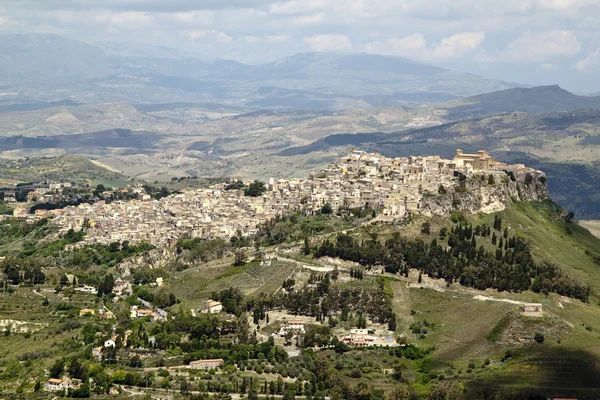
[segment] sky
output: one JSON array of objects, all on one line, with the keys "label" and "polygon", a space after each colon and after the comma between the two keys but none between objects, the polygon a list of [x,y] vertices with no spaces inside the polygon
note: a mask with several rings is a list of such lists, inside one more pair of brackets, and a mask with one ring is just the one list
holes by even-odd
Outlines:
[{"label": "sky", "polygon": [[123,42],[166,46],[200,54],[212,59],[231,59],[250,64],[269,62],[300,52],[312,51],[365,52],[406,57],[441,67],[473,73],[491,78],[531,85],[558,84],[568,90],[584,93],[600,92],[600,0],[290,0],[0,0],[0,33],[51,33],[92,43],[109,42]]}]

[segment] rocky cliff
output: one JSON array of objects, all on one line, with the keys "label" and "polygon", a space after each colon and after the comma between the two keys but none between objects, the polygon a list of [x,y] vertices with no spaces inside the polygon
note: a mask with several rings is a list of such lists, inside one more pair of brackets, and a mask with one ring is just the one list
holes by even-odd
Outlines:
[{"label": "rocky cliff", "polygon": [[143,267],[152,269],[156,268],[160,268],[171,262],[175,261],[177,258],[177,254],[175,248],[159,248],[148,251],[149,252],[136,256],[130,258],[120,263],[118,269],[121,273],[123,277],[127,277],[132,273],[134,269]]},{"label": "rocky cliff", "polygon": [[464,185],[446,189],[448,193],[423,197],[420,208],[420,214],[427,216],[448,216],[454,211],[470,213],[491,213],[504,210],[511,203],[517,201],[540,201],[548,198],[547,183],[535,180],[527,184],[523,181],[504,181],[500,183],[490,184],[475,180],[468,180]]}]

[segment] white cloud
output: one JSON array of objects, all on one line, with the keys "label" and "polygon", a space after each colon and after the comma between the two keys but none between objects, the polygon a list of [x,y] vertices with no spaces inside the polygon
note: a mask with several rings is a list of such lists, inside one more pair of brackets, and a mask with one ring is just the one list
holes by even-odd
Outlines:
[{"label": "white cloud", "polygon": [[325,3],[319,0],[294,0],[281,3],[272,3],[268,11],[272,14],[279,15],[284,15],[301,14],[315,11],[324,9],[326,5]]},{"label": "white cloud", "polygon": [[408,56],[413,56],[416,51],[420,51],[426,48],[427,44],[425,37],[421,34],[413,34],[408,36],[400,38],[395,37],[384,40],[375,41],[368,43],[363,47],[363,51],[370,53],[374,53],[387,55]]},{"label": "white cloud", "polygon": [[329,51],[333,51],[350,52],[354,49],[352,43],[348,37],[344,35],[340,35],[336,34],[329,35],[325,34],[326,35],[317,35],[304,38],[304,42],[308,45],[311,50],[322,52]]},{"label": "white cloud", "polygon": [[480,47],[485,38],[484,32],[462,32],[441,39],[439,43],[429,46],[424,36],[419,33],[400,38],[390,38],[386,40],[369,42],[363,47],[363,51],[371,53],[376,53],[388,55],[394,55],[428,60],[435,59],[450,59],[463,56],[471,52]]},{"label": "white cloud", "polygon": [[508,44],[506,48],[502,50],[498,57],[492,58],[492,61],[497,61],[541,62],[564,57],[574,56],[579,53],[581,49],[581,45],[574,31],[560,30],[531,33],[527,33]]},{"label": "white cloud", "polygon": [[107,14],[99,16],[100,21],[108,22],[110,26],[122,29],[137,29],[146,28],[150,26],[154,21],[154,17],[150,14],[145,12],[120,12],[122,13],[111,14]]},{"label": "white cloud", "polygon": [[184,34],[194,41],[201,38],[206,38],[211,37],[222,43],[232,43],[232,37],[222,32],[215,30],[194,30],[192,31],[185,31]]},{"label": "white cloud", "polygon": [[542,9],[559,10],[571,10],[586,6],[594,5],[598,5],[598,0],[537,0],[536,3],[537,7]]},{"label": "white cloud", "polygon": [[292,19],[292,21],[294,25],[302,26],[303,25],[309,25],[316,24],[324,20],[325,14],[321,13],[317,14],[304,16],[296,17]]},{"label": "white cloud", "polygon": [[592,51],[584,58],[575,63],[574,66],[576,69],[583,72],[594,71],[598,68],[600,68],[600,47]]},{"label": "white cloud", "polygon": [[216,36],[217,40],[222,43],[231,43],[232,41],[232,37],[222,32],[218,32]]},{"label": "white cloud", "polygon": [[541,68],[546,71],[554,71],[558,69],[558,65],[557,64],[549,63],[544,63],[540,65],[540,69]]},{"label": "white cloud", "polygon": [[267,36],[266,39],[268,42],[275,43],[281,43],[286,42],[290,40],[290,36],[286,35],[269,35],[271,36]]},{"label": "white cloud", "polygon": [[484,32],[462,32],[442,39],[439,44],[435,45],[432,51],[432,56],[436,58],[441,58],[448,59],[463,56],[471,52],[480,46],[483,42],[485,38]]}]

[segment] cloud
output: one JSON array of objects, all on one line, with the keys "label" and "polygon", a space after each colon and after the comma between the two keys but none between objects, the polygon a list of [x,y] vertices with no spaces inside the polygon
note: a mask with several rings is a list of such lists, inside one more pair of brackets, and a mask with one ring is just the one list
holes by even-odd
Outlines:
[{"label": "cloud", "polygon": [[576,9],[582,7],[593,5],[598,5],[598,0],[536,0],[536,6],[541,9],[558,10],[571,10]]},{"label": "cloud", "polygon": [[574,64],[574,68],[582,72],[587,72],[594,71],[598,68],[600,68],[600,47],[592,51],[584,58],[580,60]]},{"label": "cloud", "polygon": [[433,59],[449,59],[459,57],[469,53],[481,46],[484,40],[485,36],[483,32],[462,32],[441,39],[439,43],[429,46],[424,36],[419,33],[400,38],[391,38],[381,41],[375,41],[368,43],[362,48],[364,52],[411,57],[428,60]]},{"label": "cloud", "polygon": [[421,34],[417,33],[405,37],[399,38],[395,37],[384,40],[375,41],[368,43],[362,48],[364,52],[388,55],[407,56],[412,56],[416,51],[420,51],[426,48],[427,44],[425,37]]},{"label": "cloud", "polygon": [[303,38],[304,42],[308,45],[311,50],[321,52],[331,51],[350,52],[354,49],[352,43],[348,37],[344,35],[334,34],[325,34],[323,35],[317,35]]},{"label": "cloud", "polygon": [[284,0],[16,0],[19,2],[26,5],[31,8],[52,10],[65,9],[81,9],[85,10],[92,9],[131,11],[170,13],[203,10],[222,10],[232,8],[255,8],[269,5],[273,3],[284,2]]},{"label": "cloud", "polygon": [[320,14],[309,15],[305,16],[295,17],[292,21],[294,25],[300,25],[298,26],[315,24],[320,22],[324,20],[325,15],[322,13],[318,13]]},{"label": "cloud", "polygon": [[432,53],[433,56],[437,58],[455,58],[470,53],[481,45],[485,38],[484,32],[462,32],[442,39],[440,43],[434,46]]},{"label": "cloud", "polygon": [[326,8],[326,4],[319,0],[293,0],[277,3],[277,2],[270,5],[269,10],[270,14],[281,15],[288,15],[301,14],[313,12],[322,10]]},{"label": "cloud", "polygon": [[290,40],[290,36],[286,35],[269,35],[271,36],[267,36],[266,39],[268,42],[275,43],[281,43],[286,42]]},{"label": "cloud", "polygon": [[575,32],[566,30],[554,30],[534,33],[527,33],[513,41],[496,57],[492,58],[492,61],[540,62],[565,57],[573,56],[579,53],[581,49],[581,45]]},{"label": "cloud", "polygon": [[183,33],[191,39],[191,40],[195,41],[201,38],[213,38],[219,42],[224,44],[231,43],[233,39],[232,37],[222,32],[215,30],[195,30],[193,31],[186,31]]}]

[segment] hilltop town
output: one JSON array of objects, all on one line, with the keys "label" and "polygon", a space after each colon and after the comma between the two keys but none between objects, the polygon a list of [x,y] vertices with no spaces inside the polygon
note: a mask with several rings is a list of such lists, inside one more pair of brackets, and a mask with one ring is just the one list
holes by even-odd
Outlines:
[{"label": "hilltop town", "polygon": [[267,185],[260,186],[261,190],[253,195],[247,195],[243,189],[247,185],[240,182],[218,184],[207,188],[187,191],[155,200],[146,195],[137,200],[87,203],[51,211],[38,210],[38,217],[53,214],[62,231],[86,229],[86,237],[75,246],[99,243],[106,244],[117,241],[135,243],[144,241],[156,246],[171,246],[181,237],[202,238],[227,238],[237,235],[247,236],[255,234],[259,225],[277,216],[292,212],[313,213],[342,213],[357,207],[368,206],[373,209],[379,220],[392,221],[423,212],[425,199],[468,190],[478,187],[508,184],[512,182],[546,182],[543,172],[519,164],[509,165],[496,161],[484,149],[475,154],[467,154],[458,149],[453,159],[444,159],[439,156],[415,156],[400,158],[390,158],[377,154],[355,150],[323,170],[304,179],[270,179]]}]

